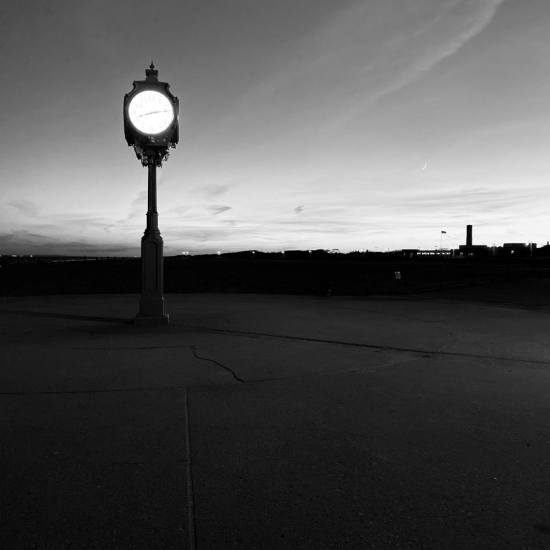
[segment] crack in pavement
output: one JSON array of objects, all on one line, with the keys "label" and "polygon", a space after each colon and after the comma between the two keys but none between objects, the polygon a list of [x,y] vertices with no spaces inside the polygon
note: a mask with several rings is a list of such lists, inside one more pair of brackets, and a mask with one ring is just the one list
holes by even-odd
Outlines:
[{"label": "crack in pavement", "polygon": [[190,550],[196,550],[196,517],[194,503],[194,487],[192,462],[191,441],[189,408],[187,387],[184,390],[184,405],[185,427],[186,462],[187,490],[188,525]]},{"label": "crack in pavement", "polygon": [[[443,351],[450,343],[446,344],[439,350],[405,348],[393,346],[341,341],[325,339],[251,332],[191,325],[184,325],[201,331],[214,332],[224,335],[232,335],[247,338],[266,338],[274,340],[284,340],[309,342],[333,345],[354,347],[377,350],[387,350],[401,352],[409,352],[422,354],[454,356],[490,360],[497,360],[528,363],[550,366],[550,362],[541,360],[507,357],[460,352],[449,352]],[[88,347],[80,347],[62,346],[51,343],[39,342],[30,342],[18,339],[18,343],[23,343],[28,346],[32,345],[50,347],[61,349],[74,350],[146,350],[165,349],[192,348],[192,345],[153,346],[137,346],[103,347],[98,346]],[[211,361],[228,370],[241,382],[248,383],[253,381],[239,380],[233,372],[221,364],[211,359],[196,357]],[[453,338],[458,339],[449,331]]]},{"label": "crack in pavement", "polygon": [[198,356],[196,349],[196,346],[192,345],[187,347],[191,348],[195,357],[196,358],[202,360],[209,361],[217,365],[223,369],[231,373],[236,380],[242,383],[246,383],[248,382],[238,377],[234,371],[215,360],[208,358]]},{"label": "crack in pavement", "polygon": [[[438,350],[434,353],[438,354],[443,352],[443,350],[447,348],[451,343],[451,341],[448,342]],[[449,329],[448,332],[454,342],[458,341],[457,340],[457,339],[454,335]]]}]

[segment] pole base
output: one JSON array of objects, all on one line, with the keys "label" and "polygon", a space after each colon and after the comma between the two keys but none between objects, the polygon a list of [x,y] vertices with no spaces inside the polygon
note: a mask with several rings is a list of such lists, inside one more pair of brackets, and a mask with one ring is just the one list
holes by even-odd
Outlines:
[{"label": "pole base", "polygon": [[134,325],[154,325],[169,324],[169,314],[164,314],[161,316],[144,316],[139,314],[134,317]]}]

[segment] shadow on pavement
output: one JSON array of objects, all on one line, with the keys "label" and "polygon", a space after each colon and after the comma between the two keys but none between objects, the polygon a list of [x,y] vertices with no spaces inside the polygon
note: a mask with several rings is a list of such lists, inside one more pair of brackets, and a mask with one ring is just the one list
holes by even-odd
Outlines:
[{"label": "shadow on pavement", "polygon": [[92,316],[75,315],[46,312],[23,311],[19,310],[7,310],[1,309],[0,313],[24,316],[40,317],[75,320],[94,321],[109,323],[133,324],[133,319],[126,319],[114,317]]}]

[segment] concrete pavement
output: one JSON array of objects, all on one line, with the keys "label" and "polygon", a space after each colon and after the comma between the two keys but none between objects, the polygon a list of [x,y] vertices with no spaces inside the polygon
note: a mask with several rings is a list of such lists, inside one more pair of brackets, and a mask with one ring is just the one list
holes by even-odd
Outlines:
[{"label": "concrete pavement", "polygon": [[0,299],[0,425],[2,432],[2,538],[9,548],[232,549],[489,548],[550,548],[549,464],[550,452],[550,312],[437,300],[370,298],[325,298],[284,296],[188,294],[165,296],[169,326],[136,326],[130,323],[137,311],[139,295],[59,296]]}]

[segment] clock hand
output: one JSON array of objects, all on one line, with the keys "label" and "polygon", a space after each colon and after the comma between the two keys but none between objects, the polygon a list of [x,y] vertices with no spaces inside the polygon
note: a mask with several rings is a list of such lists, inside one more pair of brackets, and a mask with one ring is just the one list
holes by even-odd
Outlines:
[{"label": "clock hand", "polygon": [[162,113],[169,113],[172,111],[170,110],[159,110],[157,111],[152,111],[138,115],[137,114],[137,118],[142,118],[140,117],[148,116],[153,114]]}]

